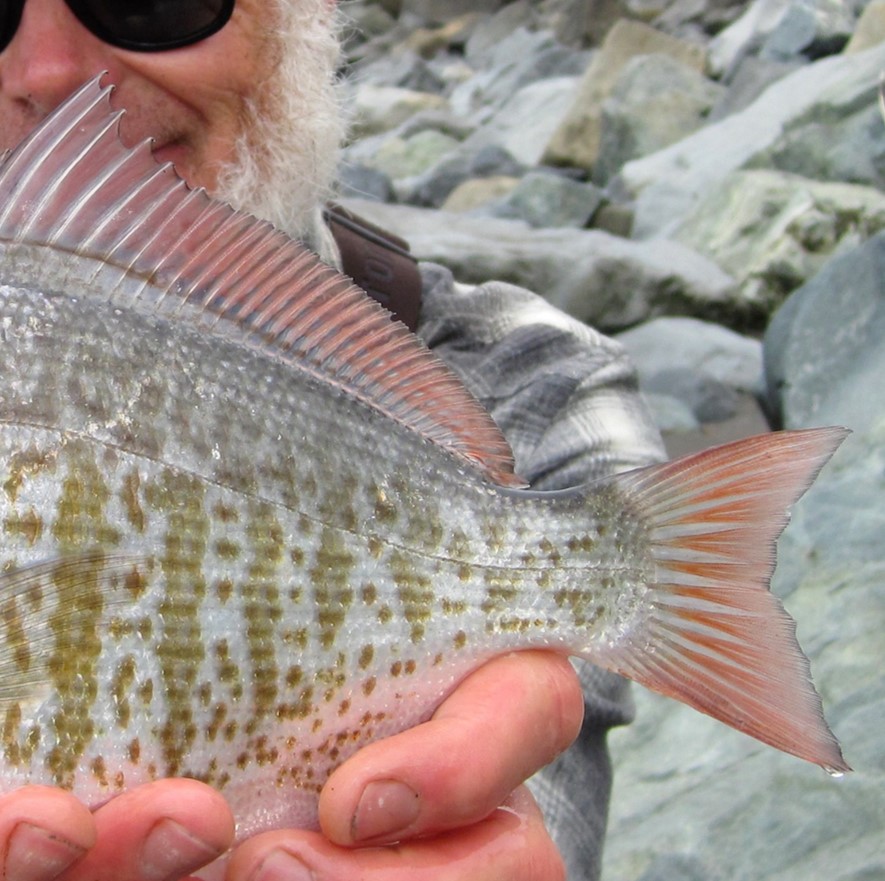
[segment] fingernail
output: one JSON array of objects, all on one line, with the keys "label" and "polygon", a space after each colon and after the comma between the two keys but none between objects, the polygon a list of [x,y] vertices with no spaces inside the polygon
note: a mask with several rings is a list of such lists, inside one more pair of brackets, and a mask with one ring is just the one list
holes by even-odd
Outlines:
[{"label": "fingernail", "polygon": [[140,876],[147,881],[166,881],[173,878],[179,878],[190,871],[203,866],[220,856],[221,851],[198,838],[176,821],[166,818],[158,822],[153,828],[143,844],[139,860]]},{"label": "fingernail", "polygon": [[389,838],[403,832],[417,819],[420,809],[420,801],[417,793],[407,785],[398,781],[387,780],[372,782],[364,789],[351,824],[353,841],[366,841],[382,837]]},{"label": "fingernail", "polygon": [[20,822],[15,828],[8,841],[3,868],[3,878],[13,881],[48,881],[55,878],[73,863],[85,854],[86,849],[57,834],[26,822]]},{"label": "fingernail", "polygon": [[277,849],[271,852],[259,865],[249,877],[249,881],[315,881],[315,877],[312,871],[294,855],[285,850]]}]

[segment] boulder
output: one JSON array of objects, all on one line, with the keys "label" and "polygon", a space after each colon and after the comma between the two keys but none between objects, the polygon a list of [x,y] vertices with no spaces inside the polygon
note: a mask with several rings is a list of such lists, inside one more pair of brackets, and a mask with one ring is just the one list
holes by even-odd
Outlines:
[{"label": "boulder", "polygon": [[623,329],[655,315],[725,311],[734,296],[734,281],[706,258],[678,243],[661,240],[637,243],[596,230],[534,229],[521,221],[476,217],[404,206],[345,200],[346,207],[408,240],[415,257],[449,266],[460,281],[480,283],[495,278],[527,287],[574,316],[604,329]]},{"label": "boulder", "polygon": [[885,232],[881,232],[859,247],[832,260],[809,282],[793,294],[771,322],[765,337],[765,356],[769,398],[772,410],[786,427],[822,424],[841,424],[861,432],[872,431],[885,416],[885,343]]},{"label": "boulder", "polygon": [[436,166],[443,158],[457,148],[460,142],[452,137],[434,129],[424,129],[407,138],[395,137],[386,140],[366,164],[385,174],[392,180],[421,174]]},{"label": "boulder", "polygon": [[351,126],[351,137],[355,139],[392,130],[420,111],[427,110],[444,110],[448,107],[446,99],[438,95],[395,87],[364,84],[355,89],[353,101],[353,118]]},{"label": "boulder", "polygon": [[637,367],[641,386],[662,385],[658,377],[676,371],[706,377],[728,388],[757,395],[762,394],[764,390],[762,344],[759,340],[733,332],[716,324],[687,317],[660,317],[619,334],[617,338],[627,349]]},{"label": "boulder", "polygon": [[745,166],[755,168],[776,168],[819,180],[851,182],[885,189],[885,140],[881,113],[875,98],[875,85],[871,84],[870,90],[858,100],[858,96],[850,94],[834,94],[787,123],[781,133],[772,143],[749,158]]},{"label": "boulder", "polygon": [[814,107],[824,108],[835,102],[839,104],[873,105],[876,101],[876,86],[880,72],[885,66],[885,44],[861,53],[833,56],[802,67],[774,83],[746,109],[698,131],[679,142],[656,153],[627,163],[618,177],[625,196],[636,198],[634,235],[638,237],[671,236],[698,202],[729,175],[777,142],[789,122],[806,114],[811,117]]},{"label": "boulder", "polygon": [[520,26],[506,35],[497,37],[496,41],[481,51],[475,49],[468,61],[475,74],[452,88],[449,98],[453,110],[464,117],[480,122],[486,122],[506,105],[519,90],[540,80],[562,77],[580,77],[587,65],[587,54],[567,49],[557,43],[549,32],[528,30]]},{"label": "boulder", "polygon": [[849,250],[885,227],[885,194],[876,189],[843,183],[826,183],[776,171],[736,171],[708,194],[685,220],[676,235],[677,240],[704,254],[733,276],[739,285],[747,323],[765,326],[768,317],[787,295],[816,274],[831,255]]},{"label": "boulder", "polygon": [[540,7],[542,19],[555,34],[558,41],[570,46],[595,46],[600,44],[613,26],[621,19],[634,17],[629,12],[629,0],[542,0]]},{"label": "boulder", "polygon": [[[464,142],[465,151],[475,151],[482,147],[494,145],[504,148],[519,161],[527,165],[534,165],[540,163],[548,141],[559,126],[573,104],[580,78],[570,76],[547,78],[532,82],[517,91],[481,126]],[[526,120],[532,120],[531,125],[526,125]]]},{"label": "boulder", "polygon": [[581,228],[586,226],[603,201],[603,192],[594,185],[573,180],[566,176],[546,171],[535,171],[527,174],[513,186],[483,207],[481,213],[491,216],[523,220],[531,226],[541,228],[570,227]]},{"label": "boulder", "polygon": [[666,55],[656,53],[634,57],[626,64],[615,81],[608,99],[603,103],[598,157],[593,166],[593,181],[603,186],[628,160],[647,155],[680,140],[703,125],[713,106],[726,90],[723,86],[713,83],[696,70]]},{"label": "boulder", "polygon": [[464,212],[476,212],[486,208],[491,212],[490,206],[496,204],[512,192],[519,183],[519,178],[502,175],[469,179],[458,185],[449,195],[441,206],[443,211],[459,213]]},{"label": "boulder", "polygon": [[401,0],[401,14],[410,14],[425,22],[442,23],[472,12],[494,13],[504,5],[507,0]]},{"label": "boulder", "polygon": [[885,41],[885,0],[871,0],[864,9],[856,25],[850,40],[844,51],[848,53],[860,52],[873,47]]},{"label": "boulder", "polygon": [[881,343],[885,329],[885,234],[880,234],[851,254],[836,258],[789,300],[774,321],[765,341],[766,365],[785,424],[797,428],[837,422],[855,429],[795,509],[780,543],[773,587],[798,622],[798,637],[808,655],[828,719],[856,772],[838,780],[796,759],[774,751],[666,699],[636,688],[637,722],[610,737],[615,763],[615,782],[602,878],[638,881],[691,878],[736,881],[855,881],[885,877],[882,831],[885,820],[885,758],[881,742],[881,721],[885,716],[885,645],[881,632],[885,595],[885,559],[882,552],[885,517],[885,350]]},{"label": "boulder", "polygon": [[709,66],[713,73],[728,81],[744,58],[756,54],[771,60],[788,60],[804,54],[813,58],[839,51],[849,38],[854,25],[854,20],[848,5],[840,0],[754,0],[737,20],[710,42]]},{"label": "boulder", "polygon": [[848,5],[840,0],[792,0],[772,31],[766,37],[759,51],[760,57],[775,60],[787,61],[799,57],[817,58],[836,53],[844,47],[850,38],[854,25],[854,17]]},{"label": "boulder", "polygon": [[678,40],[639,22],[620,20],[609,32],[601,48],[593,57],[581,81],[577,94],[568,114],[550,138],[543,156],[543,161],[548,164],[574,166],[591,171],[598,156],[603,102],[609,96],[621,70],[633,57],[655,53],[667,55],[699,71],[704,68],[704,53],[702,47]]}]

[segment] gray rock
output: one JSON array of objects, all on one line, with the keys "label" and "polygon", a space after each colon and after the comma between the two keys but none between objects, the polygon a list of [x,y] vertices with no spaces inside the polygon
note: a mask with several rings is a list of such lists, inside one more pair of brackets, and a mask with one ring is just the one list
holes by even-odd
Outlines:
[{"label": "gray rock", "polygon": [[460,142],[466,139],[476,128],[471,123],[455,115],[449,108],[439,110],[422,110],[410,117],[394,131],[395,136],[409,138],[423,131],[430,129],[443,134]]},{"label": "gray rock", "polygon": [[885,558],[881,549],[885,523],[885,369],[881,346],[885,308],[881,281],[885,267],[885,235],[879,235],[853,255],[836,259],[789,301],[773,324],[765,345],[774,380],[781,385],[787,423],[795,428],[844,421],[856,429],[795,509],[791,522],[780,541],[774,588],[798,621],[799,640],[808,654],[829,721],[842,742],[847,759],[859,772],[834,781],[817,769],[773,751],[665,699],[637,689],[638,722],[611,737],[615,766],[615,786],[602,877],[627,881],[663,877],[685,865],[690,877],[731,881],[871,880],[885,877],[885,851],[881,848],[885,809],[885,758],[880,731],[885,714],[885,642],[881,637],[882,610],[885,606]]},{"label": "gray rock", "polygon": [[453,138],[433,129],[425,129],[407,138],[394,137],[387,140],[376,152],[369,165],[385,174],[394,182],[399,179],[419,175],[434,167],[447,155],[459,146],[459,142]]},{"label": "gray rock", "polygon": [[533,289],[564,310],[603,329],[623,329],[656,314],[693,311],[721,311],[734,298],[734,281],[711,262],[678,243],[661,240],[645,243],[636,243],[595,230],[533,229],[522,222],[492,218],[479,218],[403,206],[385,205],[349,200],[345,203],[355,211],[408,240],[416,257],[448,265],[460,280],[479,283],[498,278]]},{"label": "gray rock", "polygon": [[862,432],[872,430],[885,416],[885,272],[885,233],[880,233],[855,250],[832,260],[807,284],[794,293],[774,318],[765,336],[765,358],[771,407],[787,427],[820,424],[841,424]]},{"label": "gray rock", "polygon": [[428,207],[440,207],[455,189],[471,178],[470,165],[472,157],[459,151],[454,151],[436,166],[424,174],[411,179],[403,179],[398,182],[397,193],[399,200],[405,203]]},{"label": "gray rock", "polygon": [[[511,42],[511,49],[517,48],[511,41],[515,34],[519,34],[519,39],[524,40],[531,32],[535,17],[531,4],[525,0],[517,0],[502,6],[497,12],[484,18],[472,32],[464,47],[466,61],[476,69],[495,67],[508,60],[507,54],[502,54],[501,47]],[[539,38],[544,36],[537,32]]]},{"label": "gray rock", "polygon": [[873,0],[865,6],[849,42],[844,51],[850,53],[864,51],[877,45],[885,40],[885,0]]},{"label": "gray rock", "polygon": [[526,167],[515,159],[505,148],[495,144],[483,145],[482,140],[466,142],[443,158],[440,162],[425,173],[410,179],[401,179],[396,183],[399,200],[405,203],[428,207],[441,207],[458,187],[476,177],[517,177],[525,173]]},{"label": "gray rock", "polygon": [[664,434],[670,433],[683,434],[696,431],[701,427],[698,419],[689,403],[678,396],[643,388],[643,397],[659,430]]},{"label": "gray rock", "polygon": [[393,87],[406,89],[411,91],[441,94],[446,90],[446,81],[425,59],[410,51],[402,51],[395,53],[386,53],[377,59],[353,65],[351,71],[351,80],[369,83],[376,87]]},{"label": "gray rock", "polygon": [[739,394],[736,390],[707,375],[691,370],[682,370],[673,368],[655,375],[647,385],[648,390],[653,393],[664,394],[675,397],[687,405],[699,423],[720,422],[727,420],[734,416],[737,410]]},{"label": "gray rock", "polygon": [[[477,26],[489,16],[479,12],[470,12],[461,15],[441,25],[413,29],[402,43],[402,48],[413,52],[425,59],[433,59],[441,55],[462,54],[466,43]],[[399,47],[394,47],[393,54],[398,51]]]},{"label": "gray rock", "polygon": [[503,6],[506,0],[402,0],[401,8],[403,13],[409,13],[427,22],[445,22],[471,12],[478,12],[493,13]]},{"label": "gray rock", "polygon": [[621,70],[633,57],[655,53],[668,55],[700,71],[704,68],[703,48],[676,39],[640,23],[623,20],[617,23],[608,34],[601,48],[593,57],[582,79],[574,102],[567,115],[551,137],[543,158],[546,164],[572,166],[591,171],[598,157],[603,102],[609,96]]},{"label": "gray rock", "polygon": [[787,61],[801,55],[814,58],[836,53],[846,45],[854,27],[854,20],[847,4],[839,0],[792,0],[785,12],[761,46],[760,57],[775,60]]},{"label": "gray rock", "polygon": [[840,0],[754,0],[740,17],[710,43],[709,63],[711,72],[728,81],[738,66],[747,56],[759,53],[764,57],[773,60],[788,60],[804,53],[816,58],[840,50],[851,35],[854,20],[848,5]]},{"label": "gray rock", "polygon": [[345,162],[339,168],[337,179],[337,188],[339,196],[343,198],[354,198],[369,199],[373,201],[386,202],[394,200],[395,196],[392,183],[388,176],[379,170],[360,164]]},{"label": "gray rock", "polygon": [[692,318],[660,317],[619,334],[617,338],[624,345],[636,364],[642,386],[661,383],[655,378],[673,371],[707,377],[723,386],[758,395],[764,390],[763,377],[762,344],[756,339],[739,334],[717,325]]},{"label": "gray rock", "polygon": [[512,192],[519,182],[518,178],[501,175],[466,180],[452,191],[441,206],[441,210],[448,212],[471,212],[475,214],[486,214],[494,216],[493,206]]},{"label": "gray rock", "polygon": [[800,67],[802,62],[796,61],[785,62],[759,59],[756,55],[744,59],[740,62],[726,90],[711,110],[708,119],[708,123],[716,122],[734,113],[740,112],[749,106],[772,84]]},{"label": "gray rock", "polygon": [[609,31],[621,19],[638,17],[631,14],[628,8],[630,0],[542,0],[540,6],[542,19],[554,32],[558,41],[569,46],[595,46],[602,43]]},{"label": "gray rock", "polygon": [[392,130],[420,111],[429,109],[438,110],[446,109],[448,105],[446,99],[441,96],[407,89],[387,86],[375,86],[367,83],[358,86],[355,90],[353,100],[353,115],[351,136],[356,139]]},{"label": "gray rock", "polygon": [[790,120],[800,117],[816,105],[873,101],[873,88],[885,63],[885,43],[866,52],[827,58],[801,68],[776,82],[745,110],[704,128],[675,144],[650,156],[627,163],[622,170],[620,180],[626,194],[636,198],[636,218],[633,235],[642,238],[656,235],[671,236],[700,199],[718,185],[726,176],[775,143]]},{"label": "gray rock", "polygon": [[557,43],[548,31],[532,31],[519,27],[505,35],[499,37],[481,53],[477,51],[466,61],[476,73],[454,86],[449,96],[452,107],[462,116],[484,122],[500,109],[521,89],[539,80],[557,77],[581,76],[588,62],[588,54],[568,49]]},{"label": "gray rock", "polygon": [[662,428],[662,435],[669,457],[675,458],[722,444],[741,438],[767,433],[771,430],[771,426],[755,396],[738,392],[736,398],[729,399],[729,409],[734,408],[734,412],[725,419],[700,423],[693,429],[674,429]]},{"label": "gray rock", "polygon": [[620,169],[627,160],[650,154],[680,140],[703,125],[712,107],[726,90],[707,79],[698,71],[666,55],[656,53],[633,58],[624,66],[602,108],[601,131],[598,157],[593,167],[593,181],[602,185]]},{"label": "gray rock", "polygon": [[531,226],[540,228],[567,227],[584,228],[602,202],[603,195],[600,189],[591,184],[577,182],[562,175],[543,171],[536,171],[527,174],[501,198],[487,205],[482,213],[492,216],[523,220]]},{"label": "gray rock", "polygon": [[748,159],[746,167],[775,168],[820,180],[851,182],[881,188],[885,187],[885,129],[876,97],[876,84],[871,82],[865,95],[835,95],[828,101],[819,103],[785,125],[782,133],[771,144]]},{"label": "gray rock", "polygon": [[[709,35],[717,34],[733,23],[743,10],[745,4],[731,0],[668,0],[649,21],[654,27],[672,35],[705,42]],[[631,9],[635,9],[642,4],[631,3]],[[654,0],[649,5],[650,10],[655,4]]]},{"label": "gray rock", "polygon": [[873,188],[841,183],[825,183],[775,171],[736,171],[702,200],[682,225],[676,236],[678,240],[709,257],[736,279],[740,287],[745,318],[750,323],[766,323],[767,317],[789,294],[817,272],[830,256],[850,249],[885,227],[885,194]]},{"label": "gray rock", "polygon": [[503,175],[509,175],[518,176],[523,174],[527,171],[527,167],[516,160],[512,154],[504,148],[495,144],[491,144],[483,147],[479,147],[473,155],[469,157],[468,168],[469,173],[476,176]]},{"label": "gray rock", "polygon": [[[465,150],[475,152],[482,147],[493,145],[506,149],[514,158],[526,165],[535,165],[539,163],[550,138],[572,106],[578,83],[578,77],[555,77],[537,81],[525,86],[512,95],[499,110],[495,113],[465,141]],[[531,125],[525,125],[528,119],[532,120]]]}]

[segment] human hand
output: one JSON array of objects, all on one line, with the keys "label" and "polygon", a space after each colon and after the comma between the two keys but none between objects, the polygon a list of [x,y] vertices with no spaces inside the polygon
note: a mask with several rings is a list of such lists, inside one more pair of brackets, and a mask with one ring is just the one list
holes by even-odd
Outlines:
[{"label": "human hand", "polygon": [[[498,658],[474,673],[441,705],[430,722],[364,748],[333,774],[320,797],[320,817],[324,834],[294,830],[270,832],[251,838],[232,852],[227,871],[228,881],[299,881],[300,877],[323,881],[420,881],[425,878],[435,881],[560,881],[563,866],[530,793],[520,783],[566,748],[579,730],[584,698],[568,661],[546,652],[525,652]],[[233,821],[221,796],[203,784],[181,779],[158,781],[123,794],[92,813],[68,793],[44,787],[30,787],[0,798],[0,857],[5,881],[175,881],[224,853],[233,838]],[[382,798],[390,781],[397,781],[410,789],[406,802]],[[306,874],[296,875],[292,860],[300,860]]]},{"label": "human hand", "polygon": [[429,722],[365,747],[333,773],[321,795],[319,810],[323,834],[289,830],[264,833],[245,842],[231,855],[226,881],[431,881],[560,881],[565,876],[561,859],[546,831],[540,811],[522,782],[571,744],[580,727],[584,701],[577,679],[567,659],[541,651],[518,653],[495,659],[471,675],[440,707]]},{"label": "human hand", "polygon": [[0,797],[0,878],[8,881],[175,881],[218,857],[229,848],[234,832],[232,816],[222,797],[209,787],[192,780],[176,779],[147,784],[116,797],[93,813],[68,792],[34,785]]}]

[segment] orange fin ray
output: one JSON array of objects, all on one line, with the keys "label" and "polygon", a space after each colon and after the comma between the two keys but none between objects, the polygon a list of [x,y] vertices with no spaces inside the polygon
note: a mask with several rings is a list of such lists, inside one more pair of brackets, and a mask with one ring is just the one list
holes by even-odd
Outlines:
[{"label": "orange fin ray", "polygon": [[847,434],[844,429],[832,428],[775,433],[743,440],[665,464],[617,476],[614,481],[650,523],[649,540],[656,567],[654,582],[650,586],[650,611],[624,640],[610,648],[600,663],[656,691],[675,698],[766,743],[817,764],[834,773],[850,770],[823,716],[822,702],[811,680],[810,666],[797,641],[795,623],[768,588],[775,563],[775,543],[788,521],[788,508],[800,497]]},{"label": "orange fin ray", "polygon": [[345,276],[321,262],[317,256],[268,224],[211,199],[203,190],[191,190],[169,164],[160,166],[153,157],[148,141],[128,150],[119,139],[120,116],[110,108],[111,87],[100,87],[100,76],[82,87],[4,158],[0,167],[0,242],[39,246],[97,261],[88,295],[104,295],[119,306],[147,311],[192,324],[207,332],[240,340],[342,390],[445,449],[502,486],[521,487],[525,483],[515,475],[511,449],[494,422],[454,374],[407,330]]}]

